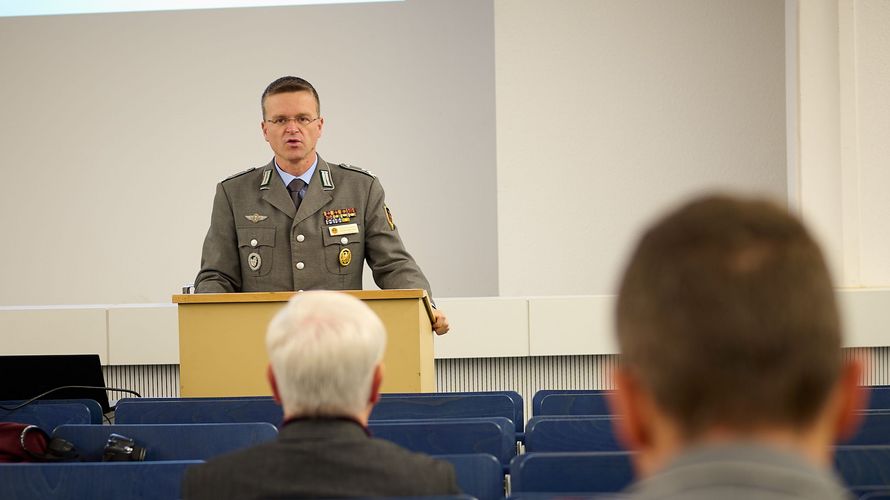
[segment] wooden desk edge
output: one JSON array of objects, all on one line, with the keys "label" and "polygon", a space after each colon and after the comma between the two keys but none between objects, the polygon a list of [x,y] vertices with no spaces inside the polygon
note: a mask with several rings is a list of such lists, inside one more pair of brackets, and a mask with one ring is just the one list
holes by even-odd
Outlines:
[{"label": "wooden desk edge", "polygon": [[[256,292],[232,293],[175,294],[172,297],[172,302],[178,304],[236,303],[263,302],[285,302],[298,292],[287,291],[285,292]],[[431,324],[433,323],[433,313],[431,304],[425,289],[396,289],[394,290],[345,290],[339,292],[349,294],[361,300],[381,300],[422,298]]]}]

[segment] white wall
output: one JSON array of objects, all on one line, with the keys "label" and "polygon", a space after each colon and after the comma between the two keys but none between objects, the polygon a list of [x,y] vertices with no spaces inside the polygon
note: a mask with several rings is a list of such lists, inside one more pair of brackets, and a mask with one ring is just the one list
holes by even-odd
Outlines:
[{"label": "white wall", "polygon": [[215,183],[234,173],[269,162],[271,153],[261,134],[259,96],[268,82],[287,73],[306,77],[319,89],[326,127],[318,149],[327,160],[352,163],[377,173],[387,190],[387,200],[406,243],[428,275],[437,296],[497,295],[497,240],[494,229],[467,235],[479,213],[495,218],[493,20],[492,2],[469,0],[414,0],[370,5],[348,5],[63,16],[0,19],[0,110],[0,221],[0,277],[0,305],[166,302],[197,274],[202,241],[208,225]]},{"label": "white wall", "polygon": [[568,0],[557,2],[503,0],[495,2],[497,113],[499,279],[501,296],[613,293],[619,270],[637,230],[665,206],[698,191],[712,188],[754,191],[786,199],[784,49],[784,3],[771,0],[600,0]]},{"label": "white wall", "polygon": [[270,80],[285,73],[306,76],[320,89],[326,128],[319,151],[330,160],[354,163],[378,173],[407,244],[427,273],[437,297],[608,294],[637,228],[667,204],[698,190],[715,187],[750,190],[785,196],[783,5],[774,1],[697,0],[491,1],[413,0],[399,3],[0,19],[0,55],[6,76],[0,83],[2,173],[0,230],[9,240],[0,249],[0,305],[164,302],[196,273],[215,182],[235,172],[267,162],[271,155],[259,132],[258,94]]},{"label": "white wall", "polygon": [[855,41],[855,72],[856,111],[855,132],[860,177],[855,195],[860,202],[860,220],[857,228],[860,236],[860,282],[862,286],[887,286],[890,282],[890,204],[886,191],[890,183],[890,79],[890,3],[885,0],[861,0],[854,3]]},{"label": "white wall", "polygon": [[[327,158],[367,167],[380,174],[404,237],[429,275],[444,309],[452,308],[453,332],[441,340],[446,356],[611,352],[609,295],[635,232],[667,204],[711,186],[773,194],[800,193],[802,213],[826,240],[834,267],[854,269],[855,279],[839,281],[843,286],[886,286],[890,280],[890,203],[883,194],[888,178],[890,117],[888,3],[882,0],[807,0],[801,3],[799,73],[791,90],[792,176],[785,173],[784,3],[766,0],[633,0],[493,1],[413,0],[399,4],[220,11],[185,14],[162,13],[0,20],[0,91],[0,210],[4,245],[0,246],[0,305],[28,304],[169,302],[169,295],[195,275],[215,181],[270,157],[258,129],[258,94],[271,78],[287,73],[306,75],[319,87],[327,123],[320,150]],[[110,308],[102,331],[112,363],[131,359],[156,332],[169,358],[175,337],[169,306],[151,312]],[[890,345],[884,326],[890,297],[885,289],[842,293],[852,346]],[[0,337],[10,353],[40,347],[61,330],[55,307],[42,314],[10,307],[0,318]],[[73,330],[92,330],[99,317],[89,311]],[[23,331],[39,343],[17,344]]]},{"label": "white wall", "polygon": [[799,109],[799,155],[800,198],[798,207],[806,221],[817,231],[828,253],[839,286],[850,288],[886,287],[890,282],[890,226],[886,223],[890,215],[890,199],[885,194],[890,181],[890,92],[887,85],[890,75],[890,3],[880,0],[810,0],[799,3],[799,83],[794,93]]}]

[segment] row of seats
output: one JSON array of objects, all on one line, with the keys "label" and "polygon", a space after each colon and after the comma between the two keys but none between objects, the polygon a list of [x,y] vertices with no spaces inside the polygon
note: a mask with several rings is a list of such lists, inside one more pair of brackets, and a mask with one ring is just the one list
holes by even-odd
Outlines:
[{"label": "row of seats", "polygon": [[[543,492],[609,492],[622,490],[632,479],[631,455],[621,450],[612,430],[615,416],[533,416],[521,434],[522,402],[500,396],[500,404],[482,405],[489,393],[470,393],[468,398],[461,394],[387,395],[379,406],[384,410],[372,416],[371,431],[376,436],[394,441],[410,449],[437,455],[454,455],[472,452],[494,468],[475,465],[457,470],[461,487],[481,500],[502,498],[504,471],[509,472],[514,496]],[[241,435],[218,424],[186,425],[136,425],[96,426],[92,417],[82,425],[67,425],[56,429],[56,435],[73,441],[84,456],[93,460],[100,453],[109,433],[114,431],[150,445],[147,460],[206,459],[214,455],[274,438],[277,431],[272,424],[281,424],[281,409],[269,398],[123,400],[118,407],[117,422],[161,420],[167,422],[254,421],[252,434],[231,439],[227,445],[226,436]],[[869,410],[864,413],[865,427],[850,443],[854,445],[837,448],[837,469],[849,484],[858,488],[890,486],[890,446],[890,410]],[[487,412],[518,416],[519,426],[506,416],[428,419],[432,416],[478,415],[472,411],[481,407]],[[570,408],[580,408],[579,402],[593,394],[588,392],[569,394],[575,402]],[[542,395],[541,408],[546,408],[548,400],[559,394]],[[525,440],[525,454],[517,454],[517,442]],[[215,437],[200,438],[203,432],[216,432]],[[604,399],[604,393],[597,393],[592,399]],[[43,403],[46,408],[53,405],[78,403]],[[166,445],[163,436],[170,436],[172,444]],[[875,394],[890,394],[880,388]],[[461,406],[466,399],[475,404]],[[206,441],[212,442],[211,446],[200,447]]]},{"label": "row of seats", "polygon": [[[4,498],[179,498],[181,479],[186,467],[203,462],[199,460],[169,460],[163,461],[97,463],[9,464],[0,465],[0,483],[4,484]],[[512,498],[545,498],[551,496],[582,496],[619,491],[632,482],[631,454],[624,452],[593,452],[589,453],[533,453],[515,457],[510,466]],[[856,494],[869,498],[886,498],[889,494],[890,469],[874,465],[890,460],[890,447],[882,446],[863,450],[840,446],[836,451],[838,470]],[[496,500],[503,497],[503,475],[500,465],[494,457],[485,454],[437,455],[454,465],[460,486],[468,495],[458,498],[475,498],[481,500]]]},{"label": "row of seats", "polygon": [[[427,403],[412,411],[395,411],[395,406],[413,409],[408,402],[399,400],[396,405],[380,404],[386,411],[372,415],[371,430],[382,437],[402,436],[406,447],[418,448],[420,443],[433,452],[445,454],[465,449],[468,443],[480,443],[473,451],[490,453],[506,464],[516,451],[516,442],[524,442],[526,452],[601,451],[619,451],[623,449],[615,437],[613,426],[619,417],[608,415],[548,415],[531,417],[523,432],[518,431],[515,422],[503,415],[515,410],[483,408],[468,405],[468,412],[441,411],[447,420],[437,417],[436,406]],[[282,418],[281,408],[270,398],[247,399],[155,400],[151,401],[125,400],[119,404],[115,419],[120,424],[144,423],[159,424],[265,422],[271,425],[280,425]],[[0,420],[30,423],[49,430],[64,424],[96,424],[95,418],[85,404],[78,402],[61,402],[33,405],[0,415]],[[890,410],[864,410],[862,427],[845,445],[890,444]],[[431,428],[444,435],[459,433],[466,438],[461,440],[437,439]],[[425,396],[415,399],[434,402],[436,398]],[[479,420],[480,415],[495,415]]]},{"label": "row of seats", "polygon": [[[282,418],[281,408],[269,397],[229,397],[225,398],[127,398],[119,401],[115,419],[120,423],[166,423],[207,422],[262,421],[278,426]],[[513,422],[518,441],[523,441],[526,423],[523,412],[523,397],[514,391],[411,394],[385,394],[373,410],[371,420],[492,417],[497,416],[507,418]],[[0,410],[0,420],[14,420],[31,419],[35,424],[50,430],[63,423],[102,423],[102,409],[93,399],[39,401],[15,411]],[[611,415],[607,401],[610,391],[542,390],[534,395],[532,402],[533,417],[574,415],[602,416]],[[890,410],[890,387],[872,387],[868,410]],[[80,404],[85,407],[58,407],[59,404]],[[131,406],[144,403],[160,403],[160,406]],[[0,406],[10,406],[18,402],[0,401]]]},{"label": "row of seats", "polygon": [[[609,415],[611,411],[608,402],[610,391],[606,390],[539,390],[532,398],[532,416],[580,415]],[[869,400],[866,408],[870,410],[890,410],[890,386],[875,386],[870,388],[869,394]]]},{"label": "row of seats", "polygon": [[[200,460],[169,460],[169,461],[73,463],[32,463],[0,465],[0,482],[3,486],[2,498],[19,500],[42,499],[50,498],[59,500],[106,499],[120,499],[169,500],[181,498],[181,482],[187,468],[204,462]],[[459,485],[468,494],[438,497],[442,499],[481,500],[496,500],[503,497],[503,477],[500,466],[493,457],[482,454],[436,456],[449,462],[455,467]]]},{"label": "row of seats", "polygon": [[[632,463],[633,453],[615,451],[609,452],[529,453],[515,457],[509,466],[513,494],[546,493],[606,493],[620,491],[628,486],[634,478]],[[841,477],[854,493],[872,498],[890,498],[890,445],[870,445],[866,446],[838,446],[834,448],[835,468]]]}]

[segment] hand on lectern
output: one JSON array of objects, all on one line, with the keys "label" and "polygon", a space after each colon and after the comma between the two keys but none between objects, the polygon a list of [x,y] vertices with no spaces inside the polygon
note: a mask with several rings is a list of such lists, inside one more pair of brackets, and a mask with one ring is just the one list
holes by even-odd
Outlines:
[{"label": "hand on lectern", "polygon": [[434,321],[432,327],[437,335],[442,335],[448,332],[450,327],[446,316],[442,312],[437,309],[433,309],[433,315]]}]

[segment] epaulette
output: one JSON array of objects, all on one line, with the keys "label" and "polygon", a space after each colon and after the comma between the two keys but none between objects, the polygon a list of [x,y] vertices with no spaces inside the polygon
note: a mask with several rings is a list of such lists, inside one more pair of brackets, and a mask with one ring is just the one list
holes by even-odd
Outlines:
[{"label": "epaulette", "polygon": [[256,170],[256,167],[252,167],[241,172],[239,172],[228,177],[221,182],[223,182],[227,181],[245,174],[253,171]]},{"label": "epaulette", "polygon": [[346,164],[340,164],[339,166],[348,170],[349,170],[365,174],[372,177],[376,177],[373,173],[369,171],[352,165]]}]

